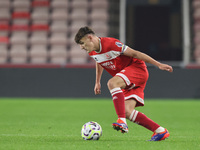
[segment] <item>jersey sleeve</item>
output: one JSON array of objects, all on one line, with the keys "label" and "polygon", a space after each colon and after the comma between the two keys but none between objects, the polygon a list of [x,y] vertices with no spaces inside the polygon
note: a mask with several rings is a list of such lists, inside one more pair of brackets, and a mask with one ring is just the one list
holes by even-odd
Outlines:
[{"label": "jersey sleeve", "polygon": [[126,50],[128,46],[119,41],[119,40],[116,39],[112,42],[114,42],[112,45],[112,49],[120,52],[120,54],[123,54]]}]

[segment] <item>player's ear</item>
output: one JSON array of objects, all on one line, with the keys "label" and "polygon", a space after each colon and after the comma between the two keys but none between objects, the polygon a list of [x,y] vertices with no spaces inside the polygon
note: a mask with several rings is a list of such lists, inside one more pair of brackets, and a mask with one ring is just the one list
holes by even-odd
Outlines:
[{"label": "player's ear", "polygon": [[89,34],[88,37],[91,41],[93,39],[92,35]]}]

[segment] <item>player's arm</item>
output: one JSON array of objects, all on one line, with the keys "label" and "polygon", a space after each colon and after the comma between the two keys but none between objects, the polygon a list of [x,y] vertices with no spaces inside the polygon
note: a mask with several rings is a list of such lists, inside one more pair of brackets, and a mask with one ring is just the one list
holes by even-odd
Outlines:
[{"label": "player's arm", "polygon": [[103,71],[103,67],[101,67],[97,62],[96,65],[96,77],[95,88],[94,89],[95,95],[100,94],[101,94],[101,86],[100,82]]},{"label": "player's arm", "polygon": [[146,62],[154,65],[158,67],[159,69],[164,70],[171,72],[173,72],[173,68],[170,66],[166,64],[161,63],[157,61],[148,55],[144,53],[140,52],[129,47],[127,47],[127,48],[124,52],[123,54],[127,56],[136,58],[142,60]]}]

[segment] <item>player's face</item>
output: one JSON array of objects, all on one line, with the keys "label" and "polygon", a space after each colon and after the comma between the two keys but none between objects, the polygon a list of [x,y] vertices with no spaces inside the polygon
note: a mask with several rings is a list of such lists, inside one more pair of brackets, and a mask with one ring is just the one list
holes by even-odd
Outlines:
[{"label": "player's face", "polygon": [[94,50],[94,44],[91,36],[87,35],[83,37],[80,41],[80,45],[81,49],[82,49],[88,52],[89,53]]}]

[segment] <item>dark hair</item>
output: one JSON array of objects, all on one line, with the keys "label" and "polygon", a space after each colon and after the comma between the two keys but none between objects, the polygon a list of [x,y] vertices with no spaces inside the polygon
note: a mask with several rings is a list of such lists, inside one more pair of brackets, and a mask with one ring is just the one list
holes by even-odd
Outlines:
[{"label": "dark hair", "polygon": [[75,38],[74,39],[77,44],[80,44],[80,41],[85,35],[90,34],[95,34],[93,30],[87,26],[83,27],[81,27],[75,36]]}]

